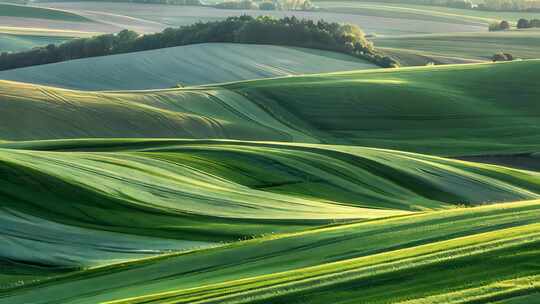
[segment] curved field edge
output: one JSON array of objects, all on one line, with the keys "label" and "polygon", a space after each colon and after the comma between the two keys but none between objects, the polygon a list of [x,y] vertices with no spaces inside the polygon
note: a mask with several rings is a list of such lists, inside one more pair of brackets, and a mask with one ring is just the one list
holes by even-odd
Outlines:
[{"label": "curved field edge", "polygon": [[540,151],[539,127],[540,105],[535,101],[540,92],[535,80],[540,68],[540,60],[528,60],[508,63],[455,65],[322,74],[288,77],[165,90],[110,92],[83,92],[7,81],[0,83],[0,102],[4,107],[0,124],[0,139],[5,140],[28,140],[74,138],[157,138],[228,139],[303,142],[367,146],[446,156],[527,153]]},{"label": "curved field edge", "polygon": [[340,53],[310,49],[267,45],[253,45],[226,43],[204,43],[192,45],[82,59],[0,72],[1,79],[54,86],[73,89],[90,90],[125,90],[162,89],[190,85],[197,85],[241,80],[349,70],[374,69],[379,67],[364,60]]},{"label": "curved field edge", "polygon": [[66,21],[85,22],[95,22],[91,20],[75,13],[57,9],[36,7],[30,6],[26,6],[14,4],[0,3],[0,16],[19,17],[26,18],[30,18],[52,20]]},{"label": "curved field edge", "polygon": [[474,303],[484,300],[503,300],[538,292],[538,274],[540,266],[536,261],[540,244],[540,227],[537,223],[540,215],[539,201],[527,201],[471,208],[448,210],[358,223],[337,225],[298,233],[274,235],[215,248],[136,261],[85,270],[6,291],[0,303],[15,301],[42,303],[43,299],[61,301],[65,303],[93,303],[97,302],[130,303],[291,303],[297,302],[324,303],[331,299],[337,303],[352,303],[359,298],[374,303],[436,303],[442,299],[448,299],[449,303]]},{"label": "curved field edge", "polygon": [[470,206],[536,198],[540,197],[540,173],[397,151],[358,147],[287,143],[193,140],[105,140],[76,140],[6,143],[0,145],[0,227],[8,232],[3,237],[10,245],[0,251],[0,259],[10,275],[0,279],[7,286],[13,286],[15,277],[26,283],[75,269],[131,260],[145,256],[217,246],[223,243],[270,234],[304,230],[331,223],[399,216],[428,210],[449,209],[464,205]]}]

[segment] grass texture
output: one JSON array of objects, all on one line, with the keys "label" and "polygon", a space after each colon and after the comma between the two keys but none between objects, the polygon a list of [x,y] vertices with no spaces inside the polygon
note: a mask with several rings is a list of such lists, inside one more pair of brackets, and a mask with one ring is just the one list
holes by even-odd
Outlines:
[{"label": "grass texture", "polygon": [[266,45],[254,45],[223,43],[210,43],[160,49],[156,50],[84,59],[77,60],[0,72],[0,79],[48,85],[73,89],[94,90],[160,89],[189,85],[195,85],[291,75],[366,69],[375,69],[379,67],[367,62],[347,55],[326,51]]},{"label": "grass texture", "polygon": [[447,156],[523,153],[537,153],[540,142],[539,105],[536,101],[540,89],[536,85],[536,75],[540,65],[540,61],[532,60],[510,63],[461,65],[352,72],[289,77],[169,90],[110,92],[84,92],[13,82],[0,82],[0,102],[3,108],[0,124],[0,140],[31,140],[85,138],[165,138],[226,139],[348,144]]},{"label": "grass texture", "polygon": [[[534,168],[540,146],[538,89],[536,82],[540,61],[529,60],[508,63],[459,65],[346,72],[285,77],[161,90],[98,92],[70,90],[12,81],[0,81],[0,303],[110,303],[250,303],[254,304],[281,303],[397,303],[408,304],[463,303],[537,303],[540,292],[540,173]],[[505,167],[516,153],[530,164],[520,169]],[[445,156],[465,156],[457,160]]]}]

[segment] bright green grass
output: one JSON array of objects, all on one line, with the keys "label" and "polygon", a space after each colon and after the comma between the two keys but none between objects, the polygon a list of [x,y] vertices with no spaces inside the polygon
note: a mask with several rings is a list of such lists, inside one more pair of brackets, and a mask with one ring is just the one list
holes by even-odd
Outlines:
[{"label": "bright green grass", "polygon": [[149,51],[76,60],[53,64],[0,72],[0,79],[28,82],[84,90],[115,90],[169,88],[179,85],[194,85],[252,79],[301,74],[368,69],[374,69],[378,67],[366,61],[342,54],[333,52],[276,46],[217,43],[211,43],[161,49]]},{"label": "bright green grass", "polygon": [[[374,40],[378,47],[411,51],[417,54],[439,56],[454,57],[472,60],[491,60],[492,55],[498,52],[504,52],[513,54],[516,58],[529,59],[540,58],[540,31],[512,31],[508,32],[475,33],[453,34],[421,35],[389,38],[380,38]],[[407,64],[406,60],[402,63]]]},{"label": "bright green grass", "polygon": [[535,83],[536,72],[540,67],[540,61],[523,61],[510,63],[444,66],[350,73],[341,73],[230,84],[224,87],[238,93],[271,112],[274,116],[290,121],[291,125],[308,129],[313,136],[324,142],[342,143],[445,155],[458,155],[496,153],[515,151],[537,151],[540,140],[538,136],[540,105],[536,101],[540,92]]},{"label": "bright green grass", "polygon": [[42,139],[124,137],[209,138],[284,141],[360,145],[447,156],[537,152],[540,146],[540,105],[537,101],[540,89],[535,83],[540,61],[533,60],[509,63],[462,65],[366,71],[279,78],[173,90],[109,93],[72,91],[11,82],[0,82],[0,102],[3,108],[0,124],[0,140],[35,140]]},{"label": "bright green grass", "polygon": [[540,198],[540,174],[532,172],[395,151],[342,146],[225,141],[135,140],[73,140],[9,143],[1,145],[0,153],[0,229],[10,232],[2,237],[9,245],[0,250],[0,260],[7,271],[0,276],[1,289],[13,287],[20,281],[27,283],[81,268],[111,264],[157,254],[215,246],[220,243],[272,233],[280,233],[303,230],[337,221],[364,220],[407,215],[413,212],[455,208],[456,204],[471,206],[501,202]]},{"label": "bright green grass", "polygon": [[66,21],[85,22],[91,22],[91,20],[79,15],[70,12],[59,10],[50,9],[27,6],[18,5],[10,4],[4,4],[0,3],[0,16],[18,17],[31,18],[41,19],[56,20]]},{"label": "bright green grass", "polygon": [[159,258],[140,260],[107,267],[85,270],[34,285],[24,285],[6,292],[0,303],[47,303],[53,301],[64,303],[94,303],[114,300],[118,303],[329,303],[357,303],[358,299],[370,303],[396,303],[408,300],[412,303],[470,303],[474,300],[484,303],[520,296],[533,297],[538,290],[540,265],[537,259],[540,247],[539,201],[531,201],[464,209],[458,209],[322,228],[304,232],[271,236],[221,247]]}]

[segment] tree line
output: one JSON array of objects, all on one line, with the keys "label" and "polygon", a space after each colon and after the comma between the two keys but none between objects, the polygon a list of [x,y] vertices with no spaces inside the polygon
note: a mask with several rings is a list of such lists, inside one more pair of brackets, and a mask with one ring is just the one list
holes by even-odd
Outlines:
[{"label": "tree line", "polygon": [[540,28],[540,19],[533,19],[529,20],[524,18],[520,18],[517,23],[517,27],[518,29],[535,28]]},{"label": "tree line", "polygon": [[257,2],[252,0],[234,0],[230,1],[228,0],[210,6],[215,8],[226,9],[258,10],[285,10],[308,11],[312,11],[318,8],[309,0],[265,0],[261,2]]},{"label": "tree line", "polygon": [[129,30],[124,30],[116,34],[108,34],[87,38],[76,39],[57,45],[52,44],[26,51],[14,53],[0,53],[0,70],[5,70],[36,65],[52,63],[76,59],[141,51],[192,44],[218,42],[280,45],[311,48],[340,52],[364,59],[382,67],[398,67],[399,63],[392,58],[378,53],[371,42],[367,40],[364,34],[358,27],[348,24],[331,23],[323,21],[300,20],[293,16],[280,19],[264,16],[257,17],[245,16],[230,17],[222,21],[200,22],[178,28],[167,28],[162,32],[153,34],[141,35]]}]

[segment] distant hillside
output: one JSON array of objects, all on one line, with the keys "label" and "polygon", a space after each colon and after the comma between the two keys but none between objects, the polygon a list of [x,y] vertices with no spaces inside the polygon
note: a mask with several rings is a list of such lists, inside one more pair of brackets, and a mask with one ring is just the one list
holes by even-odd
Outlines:
[{"label": "distant hillside", "polygon": [[40,46],[44,46],[53,43],[61,43],[70,39],[65,37],[43,36],[19,35],[4,34],[0,32],[0,52],[14,52],[28,50],[32,48]]},{"label": "distant hillside", "polygon": [[536,84],[540,61],[533,60],[507,63],[445,66],[352,72],[240,82],[224,85],[157,91],[109,93],[72,91],[21,83],[0,82],[0,101],[2,108],[0,123],[0,140],[22,140],[111,137],[223,138],[232,139],[286,141],[362,145],[441,155],[466,155],[495,153],[538,152],[540,145],[540,105],[537,100],[540,89]]},{"label": "distant hillside", "polygon": [[77,59],[129,53],[195,44],[216,42],[231,43],[263,44],[284,46],[301,47],[338,52],[366,60],[382,67],[396,67],[400,64],[393,59],[377,51],[372,43],[368,41],[361,29],[354,25],[328,22],[321,19],[316,22],[305,19],[299,19],[294,16],[277,19],[268,16],[252,17],[244,15],[237,17],[231,17],[222,21],[208,22],[198,22],[194,24],[177,28],[168,28],[160,33],[141,35],[133,31],[123,30],[115,34],[106,34],[93,37],[76,39],[57,45],[51,45],[26,51],[14,53],[2,53],[0,57],[0,70],[5,70]]},{"label": "distant hillside", "polygon": [[326,51],[298,48],[264,45],[214,43],[212,44],[201,44],[125,54],[83,59],[53,64],[18,69],[0,72],[0,79],[41,84],[74,89],[91,90],[123,90],[169,88],[181,85],[195,85],[291,75],[376,68],[378,67],[366,61],[343,54]]},{"label": "distant hillside", "polygon": [[[501,52],[507,52],[512,54],[515,58],[530,59],[535,59],[540,58],[540,31],[512,31],[508,32],[496,32],[474,33],[420,35],[414,35],[398,37],[376,38],[374,40],[377,45],[383,48],[387,48],[404,50],[428,56],[454,57],[458,60],[483,60],[490,61],[494,53]],[[406,65],[407,61],[403,59],[403,64]]]},{"label": "distant hillside", "polygon": [[54,20],[66,21],[83,22],[91,22],[91,20],[82,16],[69,12],[60,10],[27,6],[11,4],[0,3],[0,16],[18,17],[29,18],[41,19]]}]

